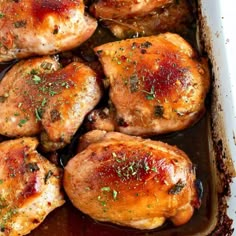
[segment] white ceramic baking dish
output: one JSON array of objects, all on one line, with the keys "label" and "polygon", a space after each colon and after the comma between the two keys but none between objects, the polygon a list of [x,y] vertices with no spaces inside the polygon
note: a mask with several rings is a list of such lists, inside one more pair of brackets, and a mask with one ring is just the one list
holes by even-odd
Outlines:
[{"label": "white ceramic baking dish", "polygon": [[[234,171],[236,164],[236,67],[235,63],[236,51],[236,32],[233,25],[236,23],[236,15],[235,11],[236,7],[236,0],[200,0],[200,14],[202,15],[200,24],[202,35],[208,55],[212,64],[214,78],[213,85],[212,108],[213,137],[215,144],[221,140],[222,142],[222,153],[219,155],[225,165],[220,171],[224,170],[224,173],[219,173],[221,177],[219,179],[223,185],[227,184],[222,176],[227,177],[231,175],[235,176]],[[227,196],[229,193],[224,193],[219,197],[226,198],[222,201],[226,201],[228,206],[227,210],[227,214],[233,221],[231,228],[231,232],[236,236],[236,178],[233,177],[229,189],[231,193],[229,197]],[[223,227],[230,227],[226,223]],[[232,160],[232,164],[230,167],[230,162]],[[219,199],[220,202],[223,199]],[[233,233],[233,228],[235,229]]]}]

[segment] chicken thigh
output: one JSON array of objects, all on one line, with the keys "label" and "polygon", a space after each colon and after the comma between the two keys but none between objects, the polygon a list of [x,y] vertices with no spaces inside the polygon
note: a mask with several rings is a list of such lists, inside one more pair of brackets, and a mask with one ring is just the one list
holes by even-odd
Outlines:
[{"label": "chicken thigh", "polygon": [[64,198],[61,192],[61,174],[58,168],[52,164],[35,150],[39,142],[34,138],[22,138],[17,140],[7,141],[0,143],[0,236],[17,236],[27,234],[41,223],[50,212],[64,203]]},{"label": "chicken thigh", "polygon": [[90,11],[96,18],[109,19],[125,19],[133,17],[146,15],[146,14],[151,12],[159,7],[162,7],[169,3],[173,2],[173,0],[98,0],[90,7]]},{"label": "chicken thigh", "polygon": [[8,61],[17,58],[23,58],[35,55],[43,55],[54,54],[60,51],[68,50],[78,46],[90,37],[96,29],[97,25],[96,21],[84,13],[84,4],[82,0],[27,0],[15,1],[1,0],[0,7],[0,61]]},{"label": "chicken thigh", "polygon": [[192,29],[192,25],[194,21],[194,16],[190,5],[188,0],[179,0],[163,8],[159,8],[154,12],[150,14],[145,15],[132,18],[110,19],[103,19],[102,22],[104,26],[108,27],[111,31],[116,37],[121,39],[135,37],[155,35],[161,33],[168,32],[172,32],[180,34],[185,36],[189,36],[189,33]]},{"label": "chicken thigh", "polygon": [[147,140],[114,132],[107,133],[103,131],[94,130],[82,136],[78,154],[69,161],[65,168],[64,177],[64,187],[73,205],[93,218],[100,221],[108,221],[117,224],[142,229],[152,229],[162,225],[166,219],[170,219],[176,226],[184,224],[193,216],[194,208],[200,207],[200,200],[198,196],[195,182],[196,178],[193,166],[187,155],[176,147],[157,141]]},{"label": "chicken thigh", "polygon": [[6,74],[0,84],[0,134],[10,137],[32,136],[41,133],[41,143],[46,151],[54,150],[62,147],[69,142],[74,134],[82,123],[85,116],[98,102],[102,96],[102,92],[98,77],[94,71],[82,63],[78,62],[74,62],[62,68],[55,58],[47,56],[47,57],[29,59],[21,61],[12,67]]},{"label": "chicken thigh", "polygon": [[[95,50],[103,66],[106,77],[110,84],[110,91],[109,93],[111,106],[109,112],[106,117],[90,114],[89,121],[95,130],[101,127],[109,127],[109,130],[116,130],[126,134],[147,136],[181,130],[188,127],[198,121],[205,111],[204,101],[209,88],[210,77],[207,62],[204,58],[198,58],[193,49],[184,39],[175,34],[170,33],[160,34],[160,35],[120,41],[109,43],[96,47]],[[108,125],[109,121],[113,121],[113,129]],[[105,120],[106,125],[102,125],[100,118]]]}]

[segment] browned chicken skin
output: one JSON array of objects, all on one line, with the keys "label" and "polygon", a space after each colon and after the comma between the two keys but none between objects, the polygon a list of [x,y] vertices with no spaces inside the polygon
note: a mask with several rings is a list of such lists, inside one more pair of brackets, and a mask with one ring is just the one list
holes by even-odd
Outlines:
[{"label": "browned chicken skin", "polygon": [[145,14],[149,13],[159,7],[162,7],[169,3],[173,2],[173,0],[99,0],[93,4],[90,8],[90,10],[96,18],[109,19],[125,19],[137,16],[147,15]]},{"label": "browned chicken skin", "polygon": [[87,66],[78,62],[74,62],[62,68],[55,58],[46,57],[24,60],[18,63],[11,68],[0,83],[0,100],[1,98],[0,108],[1,112],[0,117],[0,134],[11,137],[30,136],[38,134],[42,132],[42,144],[46,151],[58,149],[70,142],[72,137],[82,123],[85,116],[97,104],[101,97],[102,93],[99,81],[95,72]]},{"label": "browned chicken skin", "polygon": [[86,134],[81,139],[79,153],[73,158],[69,162],[65,168],[64,179],[64,187],[73,205],[96,220],[104,221],[108,221],[116,224],[128,226],[140,229],[151,229],[162,225],[166,219],[170,219],[175,225],[180,225],[186,223],[191,217],[194,211],[194,207],[199,207],[199,201],[195,185],[195,173],[192,164],[185,153],[177,148],[158,141],[147,140],[114,132],[107,133],[103,131],[94,130]]},{"label": "browned chicken skin", "polygon": [[192,31],[192,27],[194,16],[191,10],[191,7],[187,0],[179,0],[163,8],[160,8],[150,14],[142,16],[138,16],[133,18],[123,19],[105,19],[101,21],[105,26],[109,28],[116,37],[121,39],[126,38],[145,36],[156,35],[160,33],[171,32],[177,33],[185,36],[189,34],[190,28]]},{"label": "browned chicken skin", "polygon": [[34,138],[23,138],[15,140],[2,142],[0,145],[0,236],[17,236],[27,234],[41,223],[49,213],[57,207],[61,206],[64,202],[63,196],[61,192],[61,174],[59,169],[42,156],[35,150],[39,142]]},{"label": "browned chicken skin", "polygon": [[[106,77],[110,84],[110,98],[112,105],[110,109],[110,115],[114,123],[114,129],[128,134],[145,136],[170,132],[183,129],[195,123],[203,114],[205,110],[204,101],[209,88],[209,72],[207,62],[204,58],[197,58],[195,53],[191,46],[182,38],[175,34],[167,33],[154,36],[132,39],[109,43],[96,47],[95,50],[103,66]],[[101,121],[92,120],[95,129],[101,127]],[[106,118],[106,124],[110,120]]]},{"label": "browned chicken skin", "polygon": [[82,0],[31,0],[11,1],[5,0],[1,0],[0,7],[0,61],[8,61],[17,58],[22,58],[34,55],[43,55],[54,54],[58,52],[71,49],[81,44],[91,36],[97,27],[96,21],[88,16],[84,12],[84,5]]}]

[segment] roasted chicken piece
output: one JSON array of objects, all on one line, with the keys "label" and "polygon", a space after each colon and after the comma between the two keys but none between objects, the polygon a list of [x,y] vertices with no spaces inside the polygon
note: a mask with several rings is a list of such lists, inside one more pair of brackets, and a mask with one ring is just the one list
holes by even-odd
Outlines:
[{"label": "roasted chicken piece", "polygon": [[81,139],[80,148],[80,152],[68,162],[65,168],[64,177],[64,187],[73,205],[93,218],[100,221],[108,221],[117,224],[142,229],[152,229],[162,225],[166,219],[170,219],[176,226],[184,224],[191,218],[194,212],[194,208],[198,208],[200,205],[195,182],[196,178],[193,166],[187,155],[176,147],[157,141],[147,140],[114,132],[107,133],[103,131],[94,130],[84,135]]},{"label": "roasted chicken piece", "polygon": [[138,16],[142,16],[147,14],[151,12],[160,7],[162,7],[169,3],[173,2],[173,0],[98,0],[90,7],[90,11],[96,18],[109,19],[125,19]]},{"label": "roasted chicken piece", "polygon": [[47,56],[47,57],[29,59],[21,61],[12,67],[6,74],[0,84],[0,134],[11,137],[32,136],[41,133],[41,140],[42,145],[46,151],[51,151],[62,147],[69,142],[76,131],[83,121],[85,116],[98,102],[102,96],[102,92],[98,77],[94,71],[82,63],[74,62],[62,68],[55,58]]},{"label": "roasted chicken piece", "polygon": [[17,236],[27,234],[41,223],[50,212],[64,203],[64,198],[61,192],[61,173],[59,169],[42,156],[35,150],[39,142],[34,138],[23,138],[0,143],[0,236]]},{"label": "roasted chicken piece", "polygon": [[134,37],[141,36],[145,36],[156,35],[160,33],[168,32],[172,32],[180,34],[183,36],[189,36],[189,32],[192,30],[192,26],[194,21],[194,15],[188,0],[179,0],[163,8],[159,8],[151,14],[146,15],[132,18],[122,19],[106,19],[102,20],[103,25],[109,28],[116,37],[121,39]]},{"label": "roasted chicken piece", "polygon": [[[170,33],[160,34],[160,35],[120,41],[109,43],[96,47],[95,50],[103,66],[106,77],[110,85],[110,102],[111,104],[109,114],[112,118],[105,117],[106,127],[109,120],[113,120],[113,129],[126,134],[147,136],[181,130],[188,127],[198,121],[205,111],[204,101],[209,88],[209,84],[210,80],[207,60],[198,57],[191,46],[182,38],[175,34]],[[98,116],[94,116],[99,119],[92,120],[93,116],[90,114],[90,122],[94,129],[99,129],[102,123]]]},{"label": "roasted chicken piece", "polygon": [[68,50],[78,46],[90,37],[96,29],[97,25],[96,21],[84,13],[84,4],[82,0],[27,0],[15,1],[1,0],[0,7],[0,61],[8,61],[17,58],[23,58],[35,55],[43,55],[54,54],[60,51]]}]

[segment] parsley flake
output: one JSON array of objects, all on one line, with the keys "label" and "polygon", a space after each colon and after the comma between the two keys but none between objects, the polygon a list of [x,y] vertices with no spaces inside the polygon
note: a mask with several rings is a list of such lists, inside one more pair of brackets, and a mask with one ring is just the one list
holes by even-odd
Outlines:
[{"label": "parsley flake", "polygon": [[18,126],[22,127],[27,121],[27,119],[21,119],[18,124]]},{"label": "parsley flake", "polygon": [[33,80],[35,84],[39,84],[41,81],[41,79],[38,75],[34,74],[32,80]]}]

